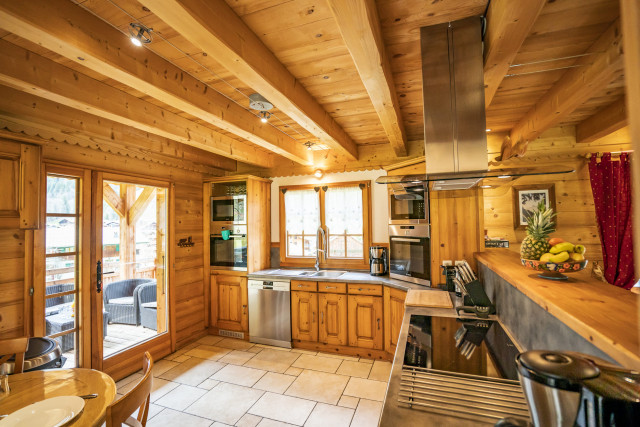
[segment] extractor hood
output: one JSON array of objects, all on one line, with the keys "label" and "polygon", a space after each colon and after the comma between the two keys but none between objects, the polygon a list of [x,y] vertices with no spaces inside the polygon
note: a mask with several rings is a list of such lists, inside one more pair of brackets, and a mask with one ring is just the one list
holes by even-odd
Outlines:
[{"label": "extractor hood", "polygon": [[[426,171],[428,176],[446,174],[487,171],[488,166],[484,93],[483,55],[482,46],[482,17],[472,17],[462,20],[421,28],[421,43],[425,136]],[[447,180],[447,185],[443,188],[435,188],[432,184],[432,189],[464,189],[472,187],[480,181],[467,176],[456,180]]]}]

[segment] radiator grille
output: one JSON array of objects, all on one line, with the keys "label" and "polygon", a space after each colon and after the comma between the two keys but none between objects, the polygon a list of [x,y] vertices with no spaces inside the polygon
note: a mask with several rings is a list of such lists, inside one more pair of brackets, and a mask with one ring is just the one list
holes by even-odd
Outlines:
[{"label": "radiator grille", "polygon": [[218,335],[221,336],[229,337],[233,338],[244,339],[244,334],[245,333],[241,332],[220,329],[218,331]]},{"label": "radiator grille", "polygon": [[400,404],[406,405],[410,408],[450,416],[494,423],[498,420],[508,416],[523,419],[530,419],[528,407],[519,382],[517,381],[490,378],[463,374],[453,373],[418,367],[403,366],[398,400]]}]

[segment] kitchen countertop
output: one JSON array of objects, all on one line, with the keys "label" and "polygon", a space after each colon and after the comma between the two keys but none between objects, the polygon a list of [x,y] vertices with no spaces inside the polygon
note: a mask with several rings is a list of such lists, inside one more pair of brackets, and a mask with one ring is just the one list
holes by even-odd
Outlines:
[{"label": "kitchen countertop", "polygon": [[281,274],[277,272],[287,271],[289,273],[308,271],[314,271],[309,269],[282,269],[266,269],[248,274],[248,278],[253,279],[277,279],[296,280],[309,281],[332,282],[364,283],[375,284],[379,284],[407,291],[411,289],[422,290],[427,290],[434,289],[429,287],[399,280],[392,279],[388,276],[371,276],[368,272],[356,271],[349,271],[345,274],[337,278],[298,276],[290,274]]},{"label": "kitchen countertop", "polygon": [[588,269],[577,273],[568,273],[569,279],[565,281],[555,281],[539,278],[537,272],[523,267],[517,253],[504,249],[489,249],[476,254],[477,261],[483,264],[563,323],[625,367],[636,369],[640,369],[640,340],[638,332],[640,328],[640,296],[623,289],[602,282],[591,277]]}]

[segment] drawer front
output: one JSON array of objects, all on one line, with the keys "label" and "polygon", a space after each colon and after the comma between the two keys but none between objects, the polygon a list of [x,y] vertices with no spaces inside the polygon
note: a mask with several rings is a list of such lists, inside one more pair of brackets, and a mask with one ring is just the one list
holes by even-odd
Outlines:
[{"label": "drawer front", "polygon": [[351,294],[369,295],[376,296],[382,296],[383,292],[382,285],[376,284],[348,284],[348,293]]},{"label": "drawer front", "polygon": [[316,292],[317,290],[317,282],[313,281],[304,281],[292,280],[291,283],[291,290],[294,291],[299,291]]},{"label": "drawer front", "polygon": [[318,292],[337,293],[347,293],[347,284],[343,282],[344,283],[328,282],[318,282]]}]

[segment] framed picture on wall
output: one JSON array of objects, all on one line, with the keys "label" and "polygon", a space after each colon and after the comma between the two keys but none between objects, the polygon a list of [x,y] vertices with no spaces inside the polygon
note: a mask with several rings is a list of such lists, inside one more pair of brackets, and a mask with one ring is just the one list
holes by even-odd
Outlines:
[{"label": "framed picture on wall", "polygon": [[514,224],[514,228],[519,229],[525,229],[527,224],[527,218],[536,211],[539,203],[542,202],[548,207],[552,208],[556,213],[555,192],[554,184],[541,184],[537,185],[531,185],[513,186],[513,202]]}]

